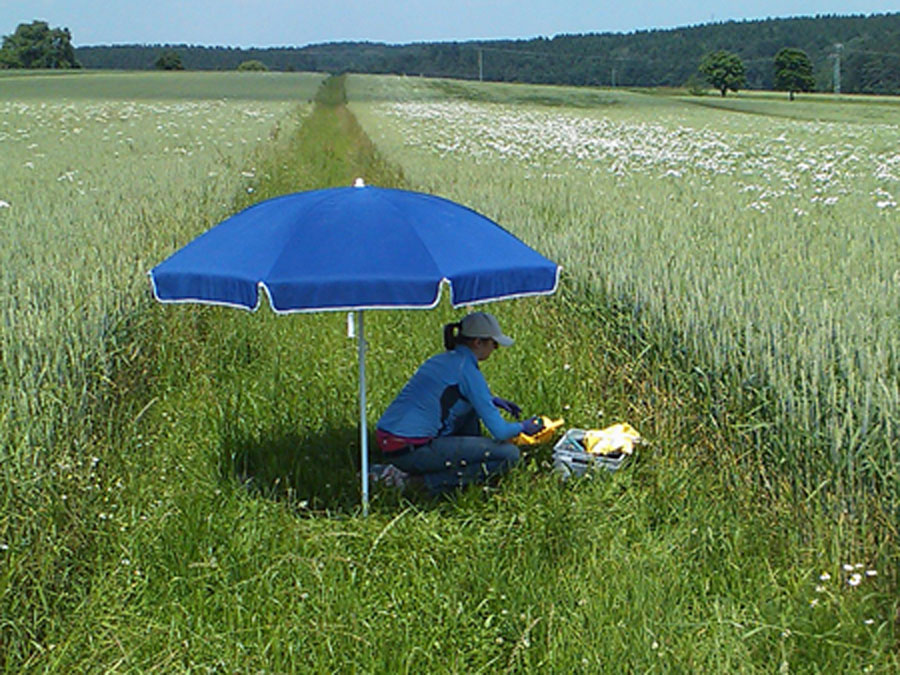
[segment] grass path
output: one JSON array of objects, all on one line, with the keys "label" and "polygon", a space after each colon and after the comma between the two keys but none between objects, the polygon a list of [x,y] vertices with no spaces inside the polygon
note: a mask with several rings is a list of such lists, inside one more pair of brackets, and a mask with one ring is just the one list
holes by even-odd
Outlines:
[{"label": "grass path", "polygon": [[[648,338],[631,330],[627,314],[591,306],[565,289],[554,297],[499,303],[492,307],[518,344],[484,366],[494,390],[521,403],[527,412],[574,415],[577,425],[629,420],[652,442],[625,471],[561,485],[548,471],[549,448],[538,448],[492,493],[473,488],[446,500],[411,502],[388,491],[374,494],[370,518],[358,517],[355,344],[346,338],[343,314],[277,317],[264,308],[254,315],[224,308],[148,306],[133,338],[134,356],[119,375],[125,393],[107,427],[97,430],[96,454],[69,485],[55,484],[45,525],[56,534],[8,566],[1,577],[3,669],[144,671],[405,672],[551,672],[692,671],[853,670],[897,667],[894,622],[898,606],[886,574],[865,578],[860,589],[848,585],[840,564],[858,562],[839,549],[840,534],[826,527],[804,530],[788,523],[786,504],[773,503],[754,478],[736,471],[726,432],[712,424],[690,380]],[[318,106],[298,133],[258,166],[259,184],[236,207],[289,191],[350,183],[357,176],[382,186],[404,186],[403,173],[384,163],[342,103],[342,79],[333,78],[320,90]],[[440,348],[439,326],[457,313],[445,304],[430,312],[372,312],[368,325],[372,420],[422,359]]]}]

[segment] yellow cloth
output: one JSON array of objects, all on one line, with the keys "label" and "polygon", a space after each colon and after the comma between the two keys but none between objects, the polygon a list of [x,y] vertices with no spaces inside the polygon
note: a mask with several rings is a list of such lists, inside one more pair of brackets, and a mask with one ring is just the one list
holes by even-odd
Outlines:
[{"label": "yellow cloth", "polygon": [[511,442],[517,445],[536,445],[545,443],[551,439],[558,428],[562,426],[565,421],[561,418],[553,421],[549,417],[541,416],[544,427],[532,437],[522,433],[512,438]]},{"label": "yellow cloth", "polygon": [[627,423],[619,423],[601,430],[589,430],[585,432],[583,442],[586,452],[593,454],[606,455],[619,452],[629,455],[633,453],[633,445],[641,440],[639,433]]}]

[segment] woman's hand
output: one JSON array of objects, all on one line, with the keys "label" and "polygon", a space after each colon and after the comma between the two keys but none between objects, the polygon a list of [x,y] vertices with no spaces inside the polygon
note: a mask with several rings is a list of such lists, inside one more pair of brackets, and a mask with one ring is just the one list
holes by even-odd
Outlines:
[{"label": "woman's hand", "polygon": [[514,402],[498,397],[493,397],[492,401],[493,405],[502,410],[509,412],[517,420],[521,417],[522,409]]},{"label": "woman's hand", "polygon": [[521,423],[522,427],[522,432],[526,435],[533,436],[540,432],[544,427],[543,420],[538,415],[525,420]]}]

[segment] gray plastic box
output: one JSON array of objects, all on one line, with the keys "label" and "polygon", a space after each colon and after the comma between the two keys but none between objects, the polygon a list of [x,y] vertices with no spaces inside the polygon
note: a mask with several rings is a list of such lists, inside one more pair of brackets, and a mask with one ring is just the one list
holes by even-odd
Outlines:
[{"label": "gray plastic box", "polygon": [[596,455],[585,451],[582,442],[586,431],[581,429],[569,429],[554,446],[552,457],[554,468],[565,480],[573,475],[578,476],[584,475],[587,471],[601,468],[610,471],[614,471],[618,469],[628,455],[621,453],[614,455]]}]

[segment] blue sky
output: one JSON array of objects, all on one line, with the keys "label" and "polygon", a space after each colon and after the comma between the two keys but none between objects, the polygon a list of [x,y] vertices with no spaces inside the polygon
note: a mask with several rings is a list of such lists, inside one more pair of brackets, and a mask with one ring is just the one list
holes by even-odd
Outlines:
[{"label": "blue sky", "polygon": [[351,0],[0,0],[0,36],[12,33],[18,24],[42,18],[55,27],[69,27],[76,45],[139,43],[178,43],[233,46],[305,45],[332,41],[361,40],[395,43],[551,36],[566,33],[623,32],[651,28],[665,28],[717,21],[823,14],[868,14],[900,11],[899,0],[772,0],[670,1],[630,0],[615,2],[575,0]]}]

